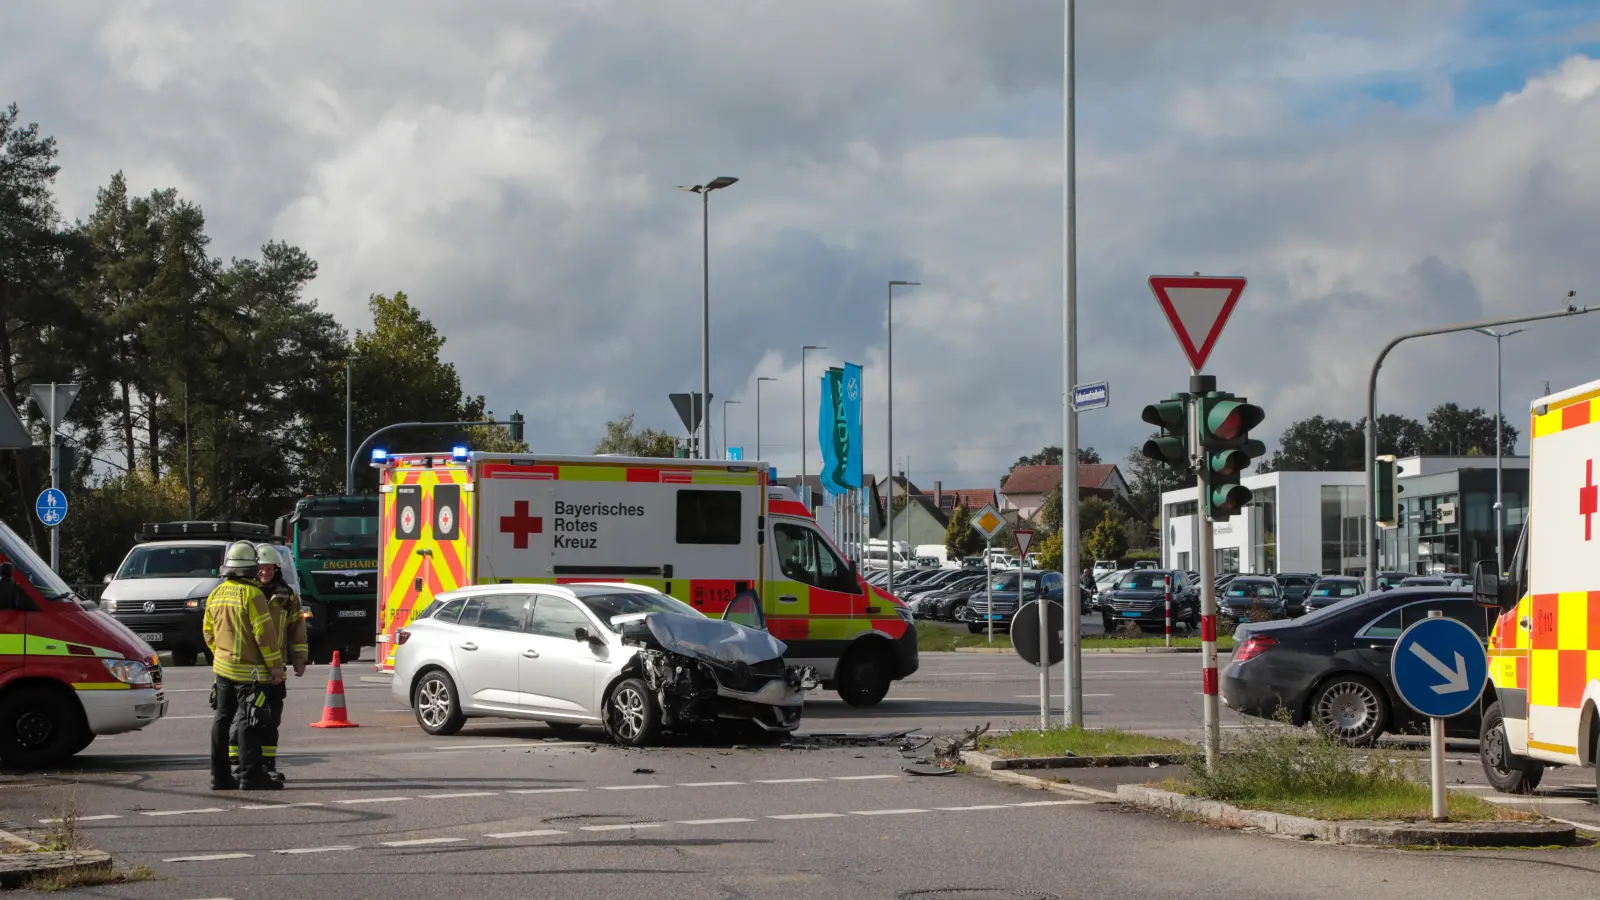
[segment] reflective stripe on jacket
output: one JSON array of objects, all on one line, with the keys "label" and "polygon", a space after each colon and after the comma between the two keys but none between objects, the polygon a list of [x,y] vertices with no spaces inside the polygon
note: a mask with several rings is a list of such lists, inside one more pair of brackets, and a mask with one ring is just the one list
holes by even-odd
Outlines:
[{"label": "reflective stripe on jacket", "polygon": [[307,627],[300,598],[288,584],[280,580],[273,582],[269,604],[275,624],[284,638],[285,659],[291,663],[304,664],[308,662],[309,656]]},{"label": "reflective stripe on jacket", "polygon": [[283,637],[271,613],[269,601],[255,581],[230,576],[210,593],[206,602],[203,631],[214,674],[231,681],[265,683],[271,680],[274,671],[284,667]]}]

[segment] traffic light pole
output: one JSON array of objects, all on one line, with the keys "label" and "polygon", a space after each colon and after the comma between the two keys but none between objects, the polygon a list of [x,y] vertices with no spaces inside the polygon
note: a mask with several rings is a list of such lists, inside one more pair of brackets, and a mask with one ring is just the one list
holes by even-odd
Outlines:
[{"label": "traffic light pole", "polygon": [[1194,451],[1194,469],[1197,476],[1197,517],[1204,515],[1206,520],[1200,523],[1199,570],[1200,576],[1204,749],[1208,772],[1214,770],[1220,751],[1220,709],[1218,691],[1217,650],[1217,605],[1215,593],[1214,554],[1214,524],[1207,513],[1210,482],[1206,453],[1201,446],[1200,396],[1216,389],[1215,378],[1192,372],[1190,382],[1189,420],[1190,444]]}]

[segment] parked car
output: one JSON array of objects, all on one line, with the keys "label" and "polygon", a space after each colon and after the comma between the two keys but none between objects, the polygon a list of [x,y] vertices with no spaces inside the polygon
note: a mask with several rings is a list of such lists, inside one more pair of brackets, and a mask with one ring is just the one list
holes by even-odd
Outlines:
[{"label": "parked car", "polygon": [[1118,568],[1115,560],[1097,560],[1093,563],[1092,570],[1092,574],[1097,580],[1103,577],[1114,573]]},{"label": "parked car", "polygon": [[[1426,728],[1428,722],[1399,700],[1389,676],[1394,645],[1403,630],[1437,609],[1469,626],[1485,640],[1496,612],[1477,605],[1470,593],[1443,587],[1403,588],[1352,598],[1295,620],[1241,625],[1230,664],[1222,678],[1223,703],[1242,714],[1270,719],[1287,709],[1294,724],[1312,723],[1354,746],[1368,746],[1385,733],[1414,733]],[[1476,739],[1479,733],[1479,713],[1474,709],[1446,721],[1447,735]]]},{"label": "parked car", "polygon": [[1150,560],[1144,560],[1140,561],[1137,561],[1133,564],[1133,568],[1137,570],[1152,569],[1158,568],[1158,564],[1154,561]]},{"label": "parked car", "polygon": [[1397,587],[1449,587],[1451,582],[1440,576],[1409,576],[1398,583]]},{"label": "parked car", "polygon": [[919,610],[917,614],[919,617],[942,621],[965,622],[965,606],[971,594],[983,592],[989,577],[982,573],[968,573],[966,577],[962,578],[940,590],[924,595],[918,600]]},{"label": "parked car", "polygon": [[1064,582],[1060,572],[1018,571],[997,574],[988,591],[974,592],[967,600],[965,614],[970,633],[984,632],[992,622],[996,630],[1008,630],[1018,608],[1024,603],[1043,597],[1052,602],[1063,602]]},{"label": "parked car", "polygon": [[1198,592],[1187,585],[1187,572],[1153,569],[1136,569],[1128,573],[1101,601],[1101,624],[1107,633],[1114,631],[1118,622],[1134,622],[1142,628],[1165,629],[1168,594],[1172,596],[1172,619],[1175,624],[1182,623],[1191,631],[1199,626],[1200,616]]},{"label": "parked car", "polygon": [[1265,615],[1273,619],[1286,618],[1286,605],[1281,586],[1272,576],[1241,575],[1230,582],[1225,590],[1221,591],[1218,600],[1218,613],[1237,622],[1248,621],[1252,616]]},{"label": "parked car", "polygon": [[1399,583],[1413,574],[1405,572],[1379,572],[1377,575],[1377,590],[1382,591],[1391,589],[1399,585]]},{"label": "parked car", "polygon": [[911,588],[903,591],[899,589],[901,584],[897,581],[897,595],[904,602],[935,592],[960,579],[971,577],[970,574],[959,569],[939,569],[932,577],[921,580]]},{"label": "parked car", "polygon": [[1304,599],[1319,578],[1317,574],[1301,573],[1278,573],[1274,577],[1280,586],[1285,602],[1286,614],[1292,618],[1305,614]]},{"label": "parked car", "polygon": [[1361,579],[1353,576],[1325,576],[1317,581],[1303,602],[1305,612],[1309,613],[1366,593],[1365,585]]},{"label": "parked car", "polygon": [[985,568],[984,556],[968,556],[961,559],[961,568],[971,570],[976,569],[980,570]]},{"label": "parked car", "polygon": [[762,733],[787,734],[802,721],[803,692],[816,684],[816,671],[786,666],[786,646],[766,632],[763,612],[754,592],[738,594],[719,619],[709,619],[686,604],[650,588],[619,583],[563,585],[498,584],[474,586],[442,594],[397,636],[393,695],[413,709],[419,726],[431,735],[448,735],[459,731],[467,718],[484,716],[541,720],[560,733],[570,734],[587,725],[602,725],[616,743],[635,747],[653,744],[665,730],[730,720]]}]

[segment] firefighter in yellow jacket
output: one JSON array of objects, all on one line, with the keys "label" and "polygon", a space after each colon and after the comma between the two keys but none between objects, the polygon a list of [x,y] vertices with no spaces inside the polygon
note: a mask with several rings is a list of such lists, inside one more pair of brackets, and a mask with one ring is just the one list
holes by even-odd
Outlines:
[{"label": "firefighter in yellow jacket", "polygon": [[[216,679],[213,689],[214,718],[211,737],[211,789],[279,790],[284,786],[265,772],[262,757],[263,736],[270,721],[268,687],[284,683],[283,639],[260,585],[254,580],[258,559],[254,544],[240,541],[228,546],[221,572],[224,581],[208,595],[204,615],[203,633]],[[230,764],[230,745],[236,745],[243,778],[236,778]]]},{"label": "firefighter in yellow jacket", "polygon": [[[288,562],[283,551],[270,544],[256,545],[258,564],[256,579],[267,596],[270,613],[283,639],[284,658],[292,667],[296,678],[303,676],[308,662],[308,640],[306,623],[300,598],[282,575],[283,568]],[[286,680],[268,687],[269,725],[263,737],[263,760],[265,768],[271,777],[281,782],[284,778],[276,764],[279,735],[287,691]]]}]

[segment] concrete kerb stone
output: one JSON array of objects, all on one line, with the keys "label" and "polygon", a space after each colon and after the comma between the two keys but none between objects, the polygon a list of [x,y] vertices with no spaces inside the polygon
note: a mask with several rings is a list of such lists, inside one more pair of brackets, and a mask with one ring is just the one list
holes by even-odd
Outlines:
[{"label": "concrete kerb stone", "polygon": [[1036,769],[1133,767],[1149,767],[1153,765],[1179,765],[1189,761],[1189,756],[1173,754],[1113,755],[1103,756],[1065,756],[1004,758],[976,751],[963,751],[962,759],[970,768],[992,771]]},{"label": "concrete kerb stone", "polygon": [[38,844],[6,831],[0,831],[0,888],[10,889],[21,886],[42,875],[63,874],[70,872],[109,870],[113,864],[110,854],[100,851],[48,851]]},{"label": "concrete kerb stone", "polygon": [[1233,828],[1256,828],[1262,833],[1348,845],[1403,847],[1408,846],[1507,847],[1569,846],[1575,841],[1577,829],[1569,824],[1554,822],[1513,822],[1509,821],[1442,823],[1425,822],[1407,823],[1360,821],[1325,821],[1296,816],[1240,808],[1227,804],[1140,785],[1119,785],[1115,796],[1122,802],[1144,808],[1186,813]]}]

